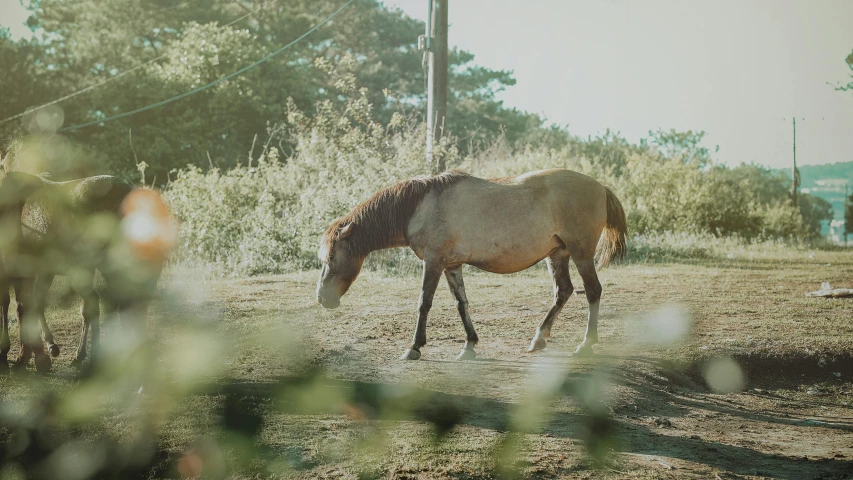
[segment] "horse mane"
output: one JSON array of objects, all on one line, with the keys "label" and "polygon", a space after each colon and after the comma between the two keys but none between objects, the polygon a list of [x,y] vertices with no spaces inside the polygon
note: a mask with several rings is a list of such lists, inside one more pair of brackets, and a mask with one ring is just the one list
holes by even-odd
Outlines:
[{"label": "horse mane", "polygon": [[427,194],[433,191],[439,193],[460,180],[471,177],[466,172],[451,170],[437,175],[416,177],[396,184],[380,191],[358,205],[348,214],[332,223],[326,231],[325,239],[327,250],[331,251],[332,247],[340,238],[340,230],[347,225],[352,225],[354,229],[350,237],[350,246],[354,254],[364,256],[377,249],[387,248],[394,239],[406,237],[408,223],[415,211]]}]

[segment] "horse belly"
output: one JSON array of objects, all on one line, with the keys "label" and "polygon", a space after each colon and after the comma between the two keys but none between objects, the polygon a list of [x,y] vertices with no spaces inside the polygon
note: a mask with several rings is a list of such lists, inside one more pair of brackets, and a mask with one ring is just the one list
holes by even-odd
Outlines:
[{"label": "horse belly", "polygon": [[543,228],[535,228],[522,233],[517,231],[515,235],[506,234],[484,239],[476,244],[465,242],[458,245],[460,252],[466,259],[465,263],[486,271],[503,274],[514,273],[527,269],[548,256],[553,250],[562,246],[558,239],[553,233]]}]

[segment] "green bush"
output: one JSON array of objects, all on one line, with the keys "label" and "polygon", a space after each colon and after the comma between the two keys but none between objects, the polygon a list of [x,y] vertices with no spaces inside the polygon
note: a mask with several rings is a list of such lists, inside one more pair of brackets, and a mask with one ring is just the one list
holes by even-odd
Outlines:
[{"label": "green bush", "polygon": [[[367,91],[356,86],[353,59],[345,57],[338,64],[319,59],[315,65],[334,78],[343,102],[320,101],[310,116],[288,101],[286,124],[269,126],[258,157],[228,170],[212,168],[206,172],[194,165],[177,171],[166,191],[167,198],[182,224],[178,261],[220,265],[232,273],[251,274],[317,267],[316,251],[321,233],[334,220],[377,191],[400,180],[428,173],[424,157],[424,125],[396,113],[386,126],[374,121]],[[506,177],[546,168],[567,168],[589,175],[614,188],[625,207],[637,254],[630,257],[638,261],[715,255],[733,246],[758,241],[796,241],[816,236],[825,207],[804,194],[799,211],[789,204],[786,179],[760,167],[748,165],[730,168],[708,164],[706,150],[696,151],[700,135],[656,134],[665,140],[665,148],[653,143],[631,144],[608,132],[604,137],[586,140],[567,136],[565,143],[548,142],[551,147],[531,144],[514,149],[505,137],[461,157],[450,135],[436,149],[445,156],[447,166],[485,177]],[[368,264],[388,272],[414,271],[417,263],[409,252],[395,251],[371,255]],[[710,248],[710,238],[727,238],[720,248]],[[296,147],[285,157],[278,146],[283,142]]]},{"label": "green bush", "polygon": [[[296,148],[289,157],[284,159],[276,146],[265,146],[253,165],[240,165],[225,172],[215,168],[207,172],[192,166],[178,171],[166,191],[166,197],[182,225],[178,258],[184,261],[221,264],[233,272],[246,273],[277,272],[318,266],[316,255],[319,237],[331,222],[380,189],[403,179],[426,173],[422,126],[397,115],[387,127],[372,121],[365,91],[356,89],[344,71],[339,84],[342,92],[351,95],[350,100],[339,106],[327,101],[319,103],[313,116],[304,115],[291,101],[288,106],[287,124],[270,128],[270,141],[277,135],[287,135]],[[439,145],[451,164],[456,162],[456,150]]]}]

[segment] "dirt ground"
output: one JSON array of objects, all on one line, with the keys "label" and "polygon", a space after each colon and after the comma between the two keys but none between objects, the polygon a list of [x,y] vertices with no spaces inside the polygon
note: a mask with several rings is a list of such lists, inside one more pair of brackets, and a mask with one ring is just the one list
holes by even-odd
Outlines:
[{"label": "dirt ground", "polygon": [[[555,324],[548,349],[532,355],[524,351],[550,304],[551,283],[542,265],[518,275],[501,276],[466,270],[466,284],[472,316],[480,338],[476,361],[455,361],[465,335],[451,295],[445,284],[438,290],[427,328],[428,343],[419,362],[397,360],[413,334],[419,290],[419,278],[363,273],[335,311],[324,310],[313,300],[316,272],[237,279],[206,279],[190,274],[170,276],[168,291],[181,297],[184,313],[203,317],[229,342],[218,377],[240,382],[265,410],[264,395],[289,374],[295,351],[299,360],[325,369],[316,385],[350,391],[407,392],[432,406],[450,404],[461,407],[450,431],[437,441],[429,424],[417,415],[371,416],[368,408],[354,404],[351,411],[284,412],[269,408],[260,438],[275,455],[298,460],[286,476],[309,478],[354,478],[367,470],[382,478],[493,478],[507,472],[535,478],[853,478],[853,299],[805,298],[825,280],[838,287],[853,287],[853,254],[820,252],[797,259],[761,258],[610,267],[600,273],[604,291],[595,357],[575,358],[571,353],[583,336],[587,306],[583,295],[573,295]],[[215,409],[221,398],[202,391],[185,400],[190,407],[172,415],[159,442],[178,453],[204,435],[204,413]],[[49,320],[64,351],[54,364],[54,388],[72,388],[71,352],[79,329],[72,301],[49,312]],[[173,311],[155,305],[152,328],[159,344],[179,341],[168,333]],[[722,383],[742,377],[741,391],[721,394],[710,365],[724,357]],[[591,435],[615,450],[602,465],[594,463],[587,449]],[[351,446],[367,435],[383,439],[370,451]],[[0,379],[6,398],[15,395],[14,377]],[[598,425],[590,415],[592,404],[608,419]]]}]

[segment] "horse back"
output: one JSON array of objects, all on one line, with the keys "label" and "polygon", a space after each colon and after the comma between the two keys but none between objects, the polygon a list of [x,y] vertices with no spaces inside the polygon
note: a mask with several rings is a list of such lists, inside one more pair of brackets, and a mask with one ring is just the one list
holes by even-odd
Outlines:
[{"label": "horse back", "polygon": [[68,193],[69,201],[74,209],[84,214],[97,213],[112,213],[119,214],[121,205],[126,196],[133,190],[133,186],[128,182],[115,176],[102,175],[76,180],[73,188]]},{"label": "horse back", "polygon": [[572,171],[556,169],[529,173],[515,178],[485,179],[471,177],[460,180],[441,192],[427,196],[409,224],[410,244],[419,256],[431,251],[453,263],[468,263],[496,273],[509,273],[527,268],[543,258],[556,248],[570,244],[577,244],[594,249],[606,221],[606,194],[603,186],[591,177]]},{"label": "horse back", "polygon": [[[90,225],[89,220],[103,215],[114,218],[117,223],[120,219],[122,202],[134,187],[127,182],[114,176],[98,176],[62,182],[54,182],[38,176],[22,174],[13,179],[16,185],[26,185],[29,189],[17,188],[14,193],[18,196],[19,207],[21,251],[39,251],[48,248],[61,252],[71,251],[93,242],[87,235]],[[11,190],[12,183],[6,182],[3,185]]]},{"label": "horse back", "polygon": [[436,198],[436,212],[444,221],[454,225],[467,226],[479,223],[479,229],[516,229],[527,230],[535,226],[557,231],[589,225],[590,227],[603,226],[606,219],[606,196],[604,188],[598,181],[584,174],[564,169],[554,169],[526,173],[518,177],[495,179],[481,179],[473,177],[460,181]]}]

